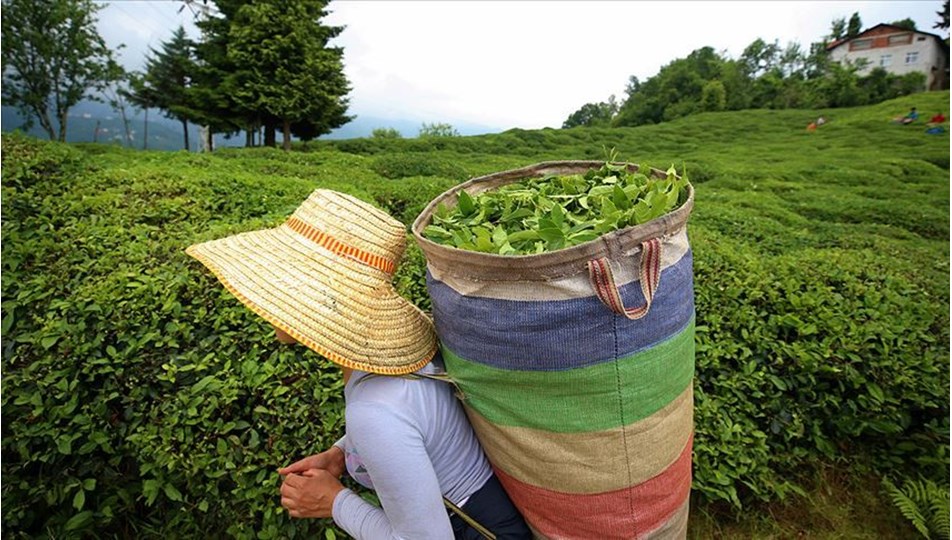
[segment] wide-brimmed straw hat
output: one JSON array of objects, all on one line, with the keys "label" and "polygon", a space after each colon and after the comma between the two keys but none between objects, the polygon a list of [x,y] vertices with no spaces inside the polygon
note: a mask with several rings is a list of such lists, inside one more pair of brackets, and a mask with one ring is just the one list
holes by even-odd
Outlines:
[{"label": "wide-brimmed straw hat", "polygon": [[253,311],[306,346],[334,362],[347,367],[375,373],[396,375],[413,372],[428,363],[436,352],[437,343],[432,321],[415,306],[398,294],[392,284],[392,277],[405,248],[406,234],[404,225],[377,208],[352,196],[319,188],[281,225],[274,228],[248,232],[191,246],[185,251],[209,268],[230,292]]}]

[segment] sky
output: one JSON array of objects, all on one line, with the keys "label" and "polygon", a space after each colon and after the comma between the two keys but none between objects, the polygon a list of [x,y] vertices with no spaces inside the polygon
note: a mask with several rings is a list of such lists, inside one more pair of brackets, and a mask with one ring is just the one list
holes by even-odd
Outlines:
[{"label": "sky", "polygon": [[[344,48],[345,72],[351,84],[350,113],[387,119],[476,124],[491,129],[559,127],[565,119],[585,103],[606,101],[611,94],[622,102],[630,75],[643,81],[656,74],[664,65],[706,45],[735,59],[756,38],[785,45],[797,41],[804,49],[830,31],[831,20],[859,13],[864,28],[912,17],[919,30],[947,37],[947,31],[934,29],[943,0],[917,1],[702,1],[458,0],[331,0],[323,24],[346,27],[333,44]],[[120,60],[128,69],[139,69],[149,48],[158,48],[181,23],[195,37],[194,14],[178,0],[114,0],[100,2],[99,29],[109,45],[117,49]]]}]

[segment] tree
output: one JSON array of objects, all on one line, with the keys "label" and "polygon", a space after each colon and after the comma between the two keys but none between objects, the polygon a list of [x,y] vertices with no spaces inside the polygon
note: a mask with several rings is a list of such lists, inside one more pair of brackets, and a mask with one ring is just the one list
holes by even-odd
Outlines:
[{"label": "tree", "polygon": [[342,49],[328,46],[328,41],[340,33],[343,27],[321,26],[320,19],[327,14],[324,0],[267,0],[246,4],[239,8],[231,24],[227,56],[232,62],[246,68],[234,77],[232,86],[236,101],[246,110],[262,113],[278,120],[284,135],[283,149],[290,150],[292,124],[307,124],[316,129],[318,136],[351,120],[346,114],[349,86],[343,72]]},{"label": "tree", "polygon": [[770,44],[768,44],[759,38],[745,48],[741,56],[741,60],[746,68],[747,74],[751,77],[757,77],[772,69],[777,64],[781,54],[780,44],[776,41]]},{"label": "tree", "polygon": [[194,56],[194,43],[187,37],[184,28],[180,26],[168,41],[162,43],[160,50],[150,49],[150,53],[147,57],[144,72],[141,76],[134,79],[133,92],[133,102],[143,108],[154,107],[163,111],[165,116],[180,121],[183,128],[184,149],[189,150],[188,129],[188,121],[197,114],[192,105],[193,100],[190,90],[191,84],[197,72],[197,67]]},{"label": "tree", "polygon": [[398,139],[403,138],[401,134],[397,129],[393,128],[375,128],[372,132],[372,138],[385,139]]},{"label": "tree", "polygon": [[705,84],[702,90],[701,105],[701,110],[706,112],[717,111],[723,111],[726,107],[726,91],[722,82],[717,80],[712,80]]},{"label": "tree", "polygon": [[850,18],[848,23],[847,32],[847,37],[852,38],[857,36],[861,33],[862,29],[862,24],[861,19],[858,12],[854,12]]},{"label": "tree", "polygon": [[122,72],[117,73],[112,83],[108,85],[103,89],[103,93],[107,101],[112,108],[119,113],[123,125],[124,133],[124,144],[131,147],[133,138],[127,113],[127,105],[130,104],[131,93],[130,84],[133,79],[118,66],[115,67]]},{"label": "tree", "polygon": [[632,126],[656,123],[688,115],[700,111],[703,89],[707,82],[728,75],[723,83],[729,99],[736,87],[732,86],[745,78],[738,71],[736,66],[722,58],[710,47],[703,47],[692,52],[688,57],[675,60],[663,67],[658,74],[637,85],[629,85],[629,90],[634,90],[620,107],[618,113],[611,122],[612,126]]},{"label": "tree", "polygon": [[420,138],[445,137],[455,137],[460,135],[452,125],[447,123],[423,123],[419,131],[418,136]]},{"label": "tree", "polygon": [[892,26],[896,26],[907,30],[911,30],[915,31],[917,29],[915,21],[912,19],[907,17],[907,18],[890,23]]},{"label": "tree", "polygon": [[838,19],[834,19],[831,24],[831,31],[829,37],[831,41],[834,41],[842,39],[847,36],[847,23],[845,18],[840,18]]},{"label": "tree", "polygon": [[943,4],[943,10],[935,13],[939,16],[939,21],[932,27],[935,29],[944,29],[948,30],[950,26],[949,20],[950,10],[950,0],[945,0]]},{"label": "tree", "polygon": [[588,103],[584,105],[578,110],[571,114],[562,125],[563,128],[569,128],[579,126],[609,126],[619,107],[614,95],[611,95],[606,102],[594,103]]},{"label": "tree", "polygon": [[66,141],[68,111],[84,98],[99,100],[98,93],[122,73],[96,29],[96,12],[99,8],[90,0],[2,0],[2,44],[3,96],[8,104],[16,106],[28,119],[29,126],[34,117],[52,140]]}]

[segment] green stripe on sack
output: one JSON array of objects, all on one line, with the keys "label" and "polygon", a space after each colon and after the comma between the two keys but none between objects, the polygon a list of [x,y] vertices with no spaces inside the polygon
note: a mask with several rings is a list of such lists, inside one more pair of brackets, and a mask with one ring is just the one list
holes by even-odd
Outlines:
[{"label": "green stripe on sack", "polygon": [[464,403],[478,412],[487,420],[498,425],[525,427],[561,433],[594,431],[624,426],[652,415],[680,395],[692,381],[694,370],[694,322],[693,318],[683,331],[649,349],[615,361],[577,369],[560,371],[512,371],[495,368],[461,358],[444,346],[442,353],[448,372],[458,384],[464,395]]}]

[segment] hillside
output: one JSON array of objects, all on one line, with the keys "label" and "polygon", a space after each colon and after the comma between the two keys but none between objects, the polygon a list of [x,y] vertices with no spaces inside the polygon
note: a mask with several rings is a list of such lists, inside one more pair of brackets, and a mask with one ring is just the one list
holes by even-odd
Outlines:
[{"label": "hillside", "polygon": [[[192,243],[280,223],[316,186],[344,191],[377,204],[408,225],[432,198],[463,179],[554,159],[603,159],[613,147],[621,159],[684,170],[696,188],[696,207],[689,223],[696,298],[695,446],[691,537],[909,538],[915,532],[881,490],[880,479],[929,478],[949,486],[949,134],[927,135],[923,124],[902,126],[889,121],[915,105],[926,117],[949,108],[948,91],[912,96],[868,107],[819,111],[765,110],[702,114],[659,125],[616,129],[514,130],[492,135],[430,139],[317,141],[293,150],[223,148],[212,154],[134,151],[106,145],[63,145],[3,135],[2,313],[3,537],[32,537],[87,532],[109,537],[194,537],[216,530],[229,537],[298,538],[335,534],[329,521],[291,521],[278,505],[275,468],[332,442],[342,433],[342,397],[338,371],[312,352],[278,346],[269,327],[237,302],[182,250]],[[412,245],[396,277],[401,293],[427,309],[423,255]],[[804,127],[822,113],[830,122],[812,133]]]}]

